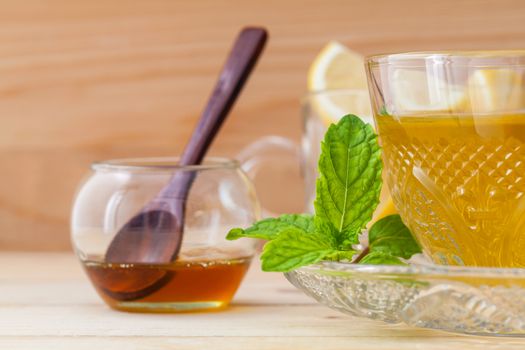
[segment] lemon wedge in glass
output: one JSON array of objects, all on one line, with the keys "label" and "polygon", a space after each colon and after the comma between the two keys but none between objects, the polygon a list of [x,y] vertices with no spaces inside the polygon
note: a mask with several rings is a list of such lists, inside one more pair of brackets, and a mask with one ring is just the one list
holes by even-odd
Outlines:
[{"label": "lemon wedge in glass", "polygon": [[426,71],[406,69],[397,69],[392,71],[390,78],[390,91],[386,91],[385,99],[392,102],[387,107],[387,111],[393,115],[416,115],[422,112],[444,112],[444,113],[464,111],[467,105],[467,100],[464,87],[460,85],[455,85],[451,84],[441,77],[430,74]]},{"label": "lemon wedge in glass", "polygon": [[495,69],[491,68],[480,68],[471,72],[466,83],[455,85],[438,76],[434,76],[427,71],[403,69],[398,69],[392,72],[390,84],[392,90],[385,97],[387,101],[393,101],[387,108],[392,115],[415,115],[422,112],[470,114],[471,113],[477,114],[501,112],[516,112],[525,102],[525,77],[514,70],[502,68]]},{"label": "lemon wedge in glass", "polygon": [[525,77],[521,74],[514,70],[502,68],[498,69],[487,68],[483,69],[479,69],[473,72],[468,82],[468,86],[470,94],[469,99],[469,105],[473,113],[516,112],[524,105],[525,99]]}]

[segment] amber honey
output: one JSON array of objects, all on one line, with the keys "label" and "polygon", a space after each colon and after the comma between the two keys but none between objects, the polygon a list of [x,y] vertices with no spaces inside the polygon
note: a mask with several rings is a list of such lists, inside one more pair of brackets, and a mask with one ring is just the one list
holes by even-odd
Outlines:
[{"label": "amber honey", "polygon": [[[121,310],[139,312],[179,312],[222,308],[228,305],[239,286],[249,266],[251,258],[241,258],[218,260],[201,260],[179,261],[169,264],[115,264],[96,261],[84,261],[83,266],[100,296],[110,307]],[[137,281],[140,281],[141,289],[136,290]]]}]

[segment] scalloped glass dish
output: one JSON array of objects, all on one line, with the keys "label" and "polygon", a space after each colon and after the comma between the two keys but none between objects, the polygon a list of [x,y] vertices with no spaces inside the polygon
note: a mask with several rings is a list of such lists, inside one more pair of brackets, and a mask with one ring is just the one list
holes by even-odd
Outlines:
[{"label": "scalloped glass dish", "polygon": [[484,335],[525,336],[525,269],[485,268],[424,265],[393,266],[371,265],[359,265],[344,263],[325,262],[303,267],[285,274],[286,278],[295,286],[322,304],[351,315],[384,321],[390,323],[404,323],[411,326],[428,328],[470,334]]}]

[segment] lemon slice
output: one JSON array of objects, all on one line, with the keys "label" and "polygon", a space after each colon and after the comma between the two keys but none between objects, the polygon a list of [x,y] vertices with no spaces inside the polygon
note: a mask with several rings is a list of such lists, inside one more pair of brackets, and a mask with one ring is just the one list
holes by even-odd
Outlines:
[{"label": "lemon slice", "polygon": [[335,41],[331,41],[325,46],[317,56],[311,65],[308,74],[308,90],[312,92],[337,89],[367,89],[367,82],[364,67],[364,58],[359,54],[350,50],[340,43]]},{"label": "lemon slice", "polygon": [[525,80],[523,75],[511,69],[490,69],[479,69],[474,72],[469,79],[468,84],[470,95],[470,105],[474,113],[508,112],[516,112],[523,108],[525,101]]},{"label": "lemon slice", "polygon": [[[331,41],[323,48],[309,68],[308,77],[308,89],[311,94],[311,105],[326,125],[336,122],[343,116],[350,113],[360,116],[364,121],[373,125],[372,115],[368,93],[366,75],[364,67],[364,57],[350,50],[343,45],[335,41]],[[351,92],[347,90],[355,90]]]}]

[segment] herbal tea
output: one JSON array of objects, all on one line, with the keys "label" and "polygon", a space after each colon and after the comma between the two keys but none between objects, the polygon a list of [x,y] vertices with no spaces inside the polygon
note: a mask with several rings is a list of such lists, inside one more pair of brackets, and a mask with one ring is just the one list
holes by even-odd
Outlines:
[{"label": "herbal tea", "polygon": [[382,147],[387,182],[395,204],[405,222],[432,259],[443,264],[512,267],[525,267],[525,261],[525,179],[525,115],[457,116],[425,116],[395,117],[380,114],[376,119]]},{"label": "herbal tea", "polygon": [[[226,306],[234,295],[250,264],[250,258],[235,258],[237,259],[217,260],[179,261],[169,264],[112,264],[103,262],[87,261],[83,262],[84,268],[100,295],[110,307],[127,311],[154,312],[190,311],[197,309],[214,309]],[[147,293],[130,290],[129,285],[133,286],[136,279],[153,282]]]}]

